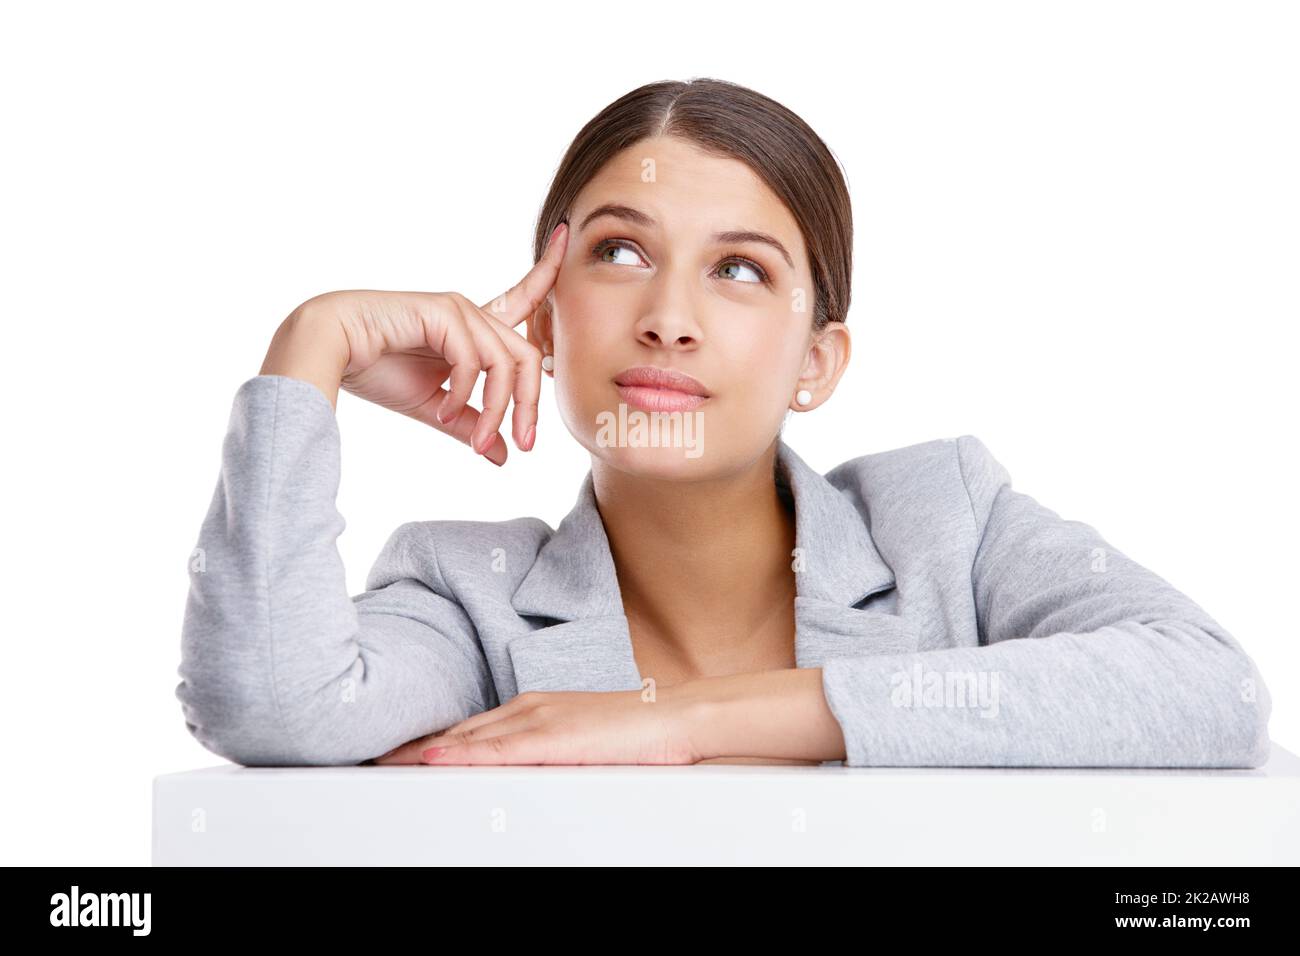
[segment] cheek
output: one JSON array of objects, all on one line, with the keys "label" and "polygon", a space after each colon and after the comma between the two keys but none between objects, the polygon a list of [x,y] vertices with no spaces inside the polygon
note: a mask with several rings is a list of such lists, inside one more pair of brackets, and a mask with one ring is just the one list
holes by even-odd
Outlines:
[{"label": "cheek", "polygon": [[628,355],[630,331],[626,298],[617,296],[617,291],[578,282],[556,293],[556,317],[553,336],[557,373],[555,380],[557,386],[569,391],[591,392],[603,385],[620,369],[614,366]]},{"label": "cheek", "polygon": [[557,319],[554,334],[558,362],[561,351],[575,359],[605,351],[608,341],[618,337],[620,320],[626,318],[627,306],[611,290],[580,283],[574,283],[561,290],[558,285],[555,298]]},{"label": "cheek", "polygon": [[806,337],[798,335],[785,320],[761,326],[750,325],[734,334],[713,337],[712,341],[724,367],[737,370],[740,386],[737,390],[750,405],[785,405],[795,389],[795,383],[801,372],[807,346]]},{"label": "cheek", "polygon": [[779,431],[789,411],[806,353],[807,339],[786,315],[773,315],[770,322],[757,322],[751,314],[743,322],[715,324],[709,339],[709,367],[719,372],[719,401],[706,412],[710,454],[725,462],[749,459],[765,447]]},{"label": "cheek", "polygon": [[627,307],[620,307],[617,295],[581,282],[557,283],[555,291],[555,325],[552,331],[556,366],[553,382],[556,401],[562,421],[573,436],[590,449],[596,429],[597,414],[619,400],[610,379],[620,370],[616,364],[627,352],[625,328],[620,334],[620,319]]}]

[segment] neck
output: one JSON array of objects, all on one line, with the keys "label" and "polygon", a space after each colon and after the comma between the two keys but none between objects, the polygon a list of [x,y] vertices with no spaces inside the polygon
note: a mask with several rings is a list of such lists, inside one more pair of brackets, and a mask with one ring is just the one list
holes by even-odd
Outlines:
[{"label": "neck", "polygon": [[630,620],[643,621],[685,660],[702,662],[728,654],[743,653],[758,633],[770,634],[773,620],[785,620],[778,612],[791,613],[795,591],[791,552],[795,545],[795,519],[778,493],[774,475],[775,441],[752,465],[727,477],[687,482],[633,476],[593,459],[593,486],[615,565],[625,610]]}]

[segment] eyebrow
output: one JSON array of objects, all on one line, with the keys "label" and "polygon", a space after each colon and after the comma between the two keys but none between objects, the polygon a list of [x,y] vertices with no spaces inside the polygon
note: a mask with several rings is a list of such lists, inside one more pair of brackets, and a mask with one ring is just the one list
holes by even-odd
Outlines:
[{"label": "eyebrow", "polygon": [[[606,203],[597,207],[584,217],[577,230],[582,231],[594,220],[602,216],[612,216],[645,228],[653,228],[658,224],[652,217],[632,207],[616,203]],[[792,270],[795,268],[792,257],[783,244],[771,235],[753,230],[730,230],[713,233],[712,240],[716,243],[727,244],[753,242],[769,245],[780,253]]]}]

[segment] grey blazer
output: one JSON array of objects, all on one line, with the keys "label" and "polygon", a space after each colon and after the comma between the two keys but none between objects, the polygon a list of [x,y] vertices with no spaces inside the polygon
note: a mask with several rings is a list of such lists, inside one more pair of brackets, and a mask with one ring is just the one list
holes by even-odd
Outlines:
[{"label": "grey blazer", "polygon": [[[847,765],[1257,767],[1268,757],[1269,691],[1239,642],[1192,600],[1112,546],[1087,524],[1063,518],[1011,486],[1009,475],[978,438],[962,435],[856,457],[821,476],[780,440],[774,479],[796,511],[796,666],[820,669],[827,702],[845,734]],[[189,731],[211,752],[246,765],[357,764],[531,690],[629,691],[642,688],[608,543],[587,474],[572,509],[555,530],[540,519],[411,521],[394,530],[368,576],[364,593],[349,597],[336,540],[346,524],[335,506],[340,476],[340,436],[332,407],[319,388],[295,378],[259,374],[236,391],[216,489],[191,560],[177,693]]]}]

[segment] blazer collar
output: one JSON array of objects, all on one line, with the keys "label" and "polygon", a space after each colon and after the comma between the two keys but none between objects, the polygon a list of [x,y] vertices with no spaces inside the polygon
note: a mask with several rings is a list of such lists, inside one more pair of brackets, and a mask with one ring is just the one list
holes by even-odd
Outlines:
[{"label": "blazer collar", "polygon": [[[779,437],[774,470],[780,492],[793,501],[798,555],[802,560],[801,572],[796,574],[797,595],[808,601],[848,607],[895,583],[893,571],[880,555],[867,528],[866,520],[844,491],[808,465]],[[519,614],[569,621],[624,614],[614,563],[595,498],[593,479],[589,470],[580,488],[575,505],[543,547],[513,595],[512,605]]]}]

